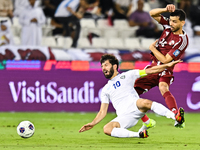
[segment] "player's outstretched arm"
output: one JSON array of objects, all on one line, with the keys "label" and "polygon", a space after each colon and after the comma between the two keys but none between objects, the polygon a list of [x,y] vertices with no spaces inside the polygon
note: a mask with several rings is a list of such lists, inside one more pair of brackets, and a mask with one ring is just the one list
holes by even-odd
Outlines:
[{"label": "player's outstretched arm", "polygon": [[172,67],[178,63],[182,62],[182,60],[178,60],[168,63],[156,66],[151,67],[153,68],[148,68],[145,70],[146,74],[149,74],[158,73],[164,70],[169,67]]},{"label": "player's outstretched arm", "polygon": [[160,15],[165,12],[174,12],[175,10],[175,5],[171,4],[168,5],[164,8],[157,8],[153,9],[149,12],[150,16],[154,18],[159,24],[161,17]]},{"label": "player's outstretched arm", "polygon": [[81,130],[80,128],[79,132],[83,132],[91,129],[97,124],[106,116],[109,104],[105,103],[102,103],[100,109],[100,110],[93,121],[92,122],[85,125],[81,127]]},{"label": "player's outstretched arm", "polygon": [[168,54],[164,55],[159,51],[156,49],[156,44],[158,41],[157,39],[156,41],[152,43],[149,47],[149,48],[154,55],[160,62],[164,63],[168,63],[172,61],[174,59]]}]

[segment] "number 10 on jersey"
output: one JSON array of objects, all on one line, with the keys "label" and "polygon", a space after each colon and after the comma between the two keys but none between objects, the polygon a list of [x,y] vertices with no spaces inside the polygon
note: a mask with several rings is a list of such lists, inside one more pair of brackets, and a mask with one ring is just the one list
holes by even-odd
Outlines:
[{"label": "number 10 on jersey", "polygon": [[118,81],[114,84],[113,85],[115,89],[116,89],[116,88],[121,86],[120,82]]}]

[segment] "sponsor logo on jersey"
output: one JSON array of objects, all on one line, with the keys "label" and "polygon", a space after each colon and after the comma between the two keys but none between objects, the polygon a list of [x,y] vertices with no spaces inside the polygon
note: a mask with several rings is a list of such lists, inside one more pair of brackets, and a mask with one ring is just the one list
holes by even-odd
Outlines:
[{"label": "sponsor logo on jersey", "polygon": [[177,49],[178,50],[174,51],[173,55],[176,57],[180,54],[180,51]]},{"label": "sponsor logo on jersey", "polygon": [[125,75],[124,75],[119,78],[121,79],[125,79]]},{"label": "sponsor logo on jersey", "polygon": [[159,41],[159,43],[162,47],[166,46],[164,45],[167,44],[167,41],[165,41],[164,37],[163,39]]},{"label": "sponsor logo on jersey", "polygon": [[175,43],[174,39],[173,41],[172,39],[169,43],[169,45],[174,45]]}]

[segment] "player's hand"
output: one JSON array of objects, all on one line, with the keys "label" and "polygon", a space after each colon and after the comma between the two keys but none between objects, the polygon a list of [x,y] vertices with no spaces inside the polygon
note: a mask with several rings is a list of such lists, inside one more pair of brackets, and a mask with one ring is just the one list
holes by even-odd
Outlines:
[{"label": "player's hand", "polygon": [[90,123],[87,124],[81,127],[81,130],[80,128],[79,133],[89,130],[94,127],[94,125]]},{"label": "player's hand", "polygon": [[175,5],[172,4],[168,4],[166,7],[167,11],[170,12],[170,13],[175,11]]},{"label": "player's hand", "polygon": [[37,20],[38,19],[35,18],[31,19],[31,22],[37,22]]},{"label": "player's hand", "polygon": [[180,60],[173,61],[169,63],[168,62],[168,67],[172,67],[178,63],[183,62],[183,61],[179,59]]},{"label": "player's hand", "polygon": [[142,23],[141,24],[142,27],[147,27],[149,24],[149,22],[144,22]]},{"label": "player's hand", "polygon": [[152,43],[149,47],[150,50],[153,51],[151,50],[155,48],[158,41],[157,39],[156,41]]}]

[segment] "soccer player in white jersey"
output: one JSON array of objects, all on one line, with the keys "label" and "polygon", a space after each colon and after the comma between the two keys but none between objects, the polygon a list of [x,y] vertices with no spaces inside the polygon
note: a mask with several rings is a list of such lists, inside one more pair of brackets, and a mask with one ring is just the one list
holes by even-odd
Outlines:
[{"label": "soccer player in white jersey", "polygon": [[131,70],[120,74],[118,71],[118,65],[119,63],[115,56],[108,54],[104,54],[101,59],[101,66],[105,77],[109,80],[107,84],[103,87],[101,94],[101,105],[100,109],[98,113],[92,122],[82,126],[79,132],[83,132],[92,128],[102,120],[106,116],[109,104],[109,101],[111,101],[116,111],[117,117],[108,123],[104,127],[104,133],[110,136],[123,138],[124,137],[130,137],[147,138],[148,134],[147,130],[135,132],[128,130],[127,129],[132,127],[137,124],[138,120],[145,115],[148,110],[152,110],[157,114],[171,119],[176,120],[181,124],[184,120],[184,111],[179,111],[177,115],[161,104],[147,99],[143,99],[139,97],[137,93],[133,87],[136,79],[145,76],[149,74],[157,73],[169,67],[171,67],[182,61],[179,60],[175,61],[165,64],[157,66],[144,70]]}]

